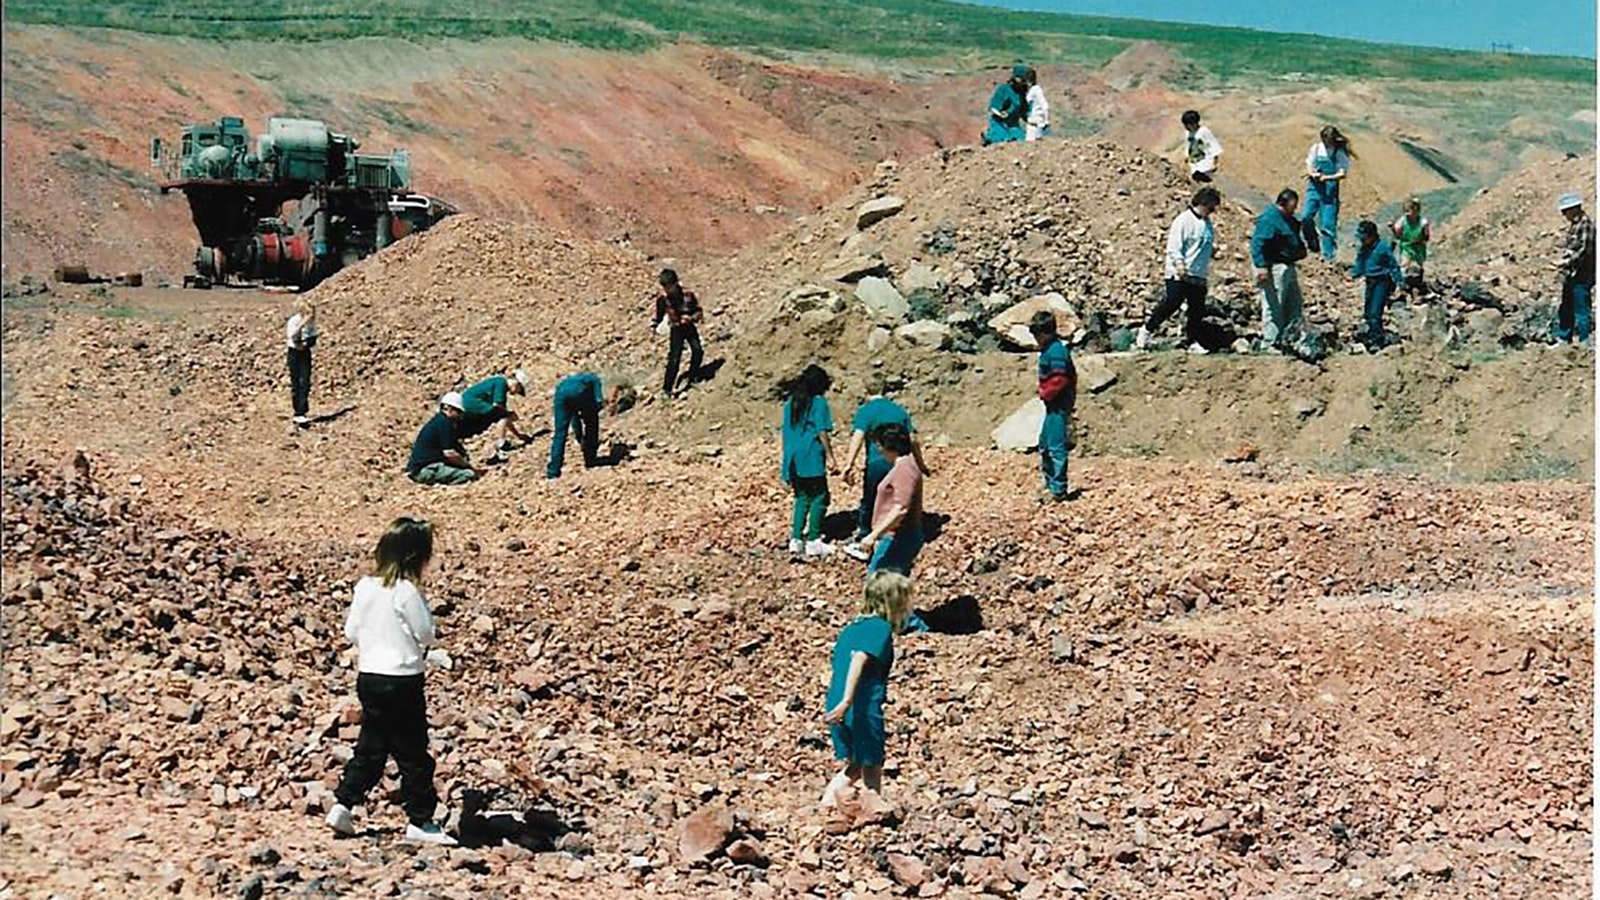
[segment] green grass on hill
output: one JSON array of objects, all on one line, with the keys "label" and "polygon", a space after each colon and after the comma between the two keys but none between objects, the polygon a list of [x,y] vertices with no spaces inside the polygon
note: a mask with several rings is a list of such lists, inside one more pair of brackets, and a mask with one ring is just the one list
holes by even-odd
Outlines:
[{"label": "green grass on hill", "polygon": [[1513,78],[1593,83],[1594,62],[1566,57],[1504,55],[1367,43],[1358,41],[1183,24],[1013,11],[933,0],[454,0],[328,0],[318,3],[301,0],[11,0],[5,9],[12,21],[67,26],[88,26],[217,39],[328,40],[361,36],[434,37],[515,37],[561,41],[602,49],[642,50],[680,37],[716,45],[793,52],[831,52],[881,58],[917,59],[975,57],[997,65],[1021,58],[1034,62],[1100,64],[1136,40],[1163,41],[1221,82],[1298,73],[1311,77],[1406,78],[1422,81],[1483,81]]}]

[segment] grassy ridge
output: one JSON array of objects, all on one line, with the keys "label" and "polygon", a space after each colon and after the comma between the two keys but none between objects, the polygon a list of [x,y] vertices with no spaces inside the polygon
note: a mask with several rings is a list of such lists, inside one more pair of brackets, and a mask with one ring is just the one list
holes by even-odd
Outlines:
[{"label": "grassy ridge", "polygon": [[1014,11],[933,0],[454,0],[328,0],[320,3],[291,0],[99,0],[11,0],[5,10],[13,21],[66,26],[87,26],[220,39],[323,40],[363,36],[484,38],[502,36],[570,42],[600,49],[641,50],[682,37],[717,45],[798,52],[827,51],[882,58],[976,57],[998,64],[1014,60],[1099,64],[1138,39],[1164,42],[1218,80],[1283,75],[1402,78],[1423,81],[1481,81],[1523,78],[1548,81],[1593,82],[1594,62],[1568,57],[1498,55],[1186,24]]}]

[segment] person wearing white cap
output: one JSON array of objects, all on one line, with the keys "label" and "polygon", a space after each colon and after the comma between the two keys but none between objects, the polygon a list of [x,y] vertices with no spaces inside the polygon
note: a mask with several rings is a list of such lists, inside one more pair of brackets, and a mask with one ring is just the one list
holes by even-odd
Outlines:
[{"label": "person wearing white cap", "polygon": [[1564,274],[1555,332],[1557,342],[1564,343],[1575,339],[1586,343],[1591,338],[1592,318],[1592,300],[1596,271],[1596,229],[1594,221],[1584,212],[1581,195],[1573,193],[1560,197],[1557,206],[1569,224],[1564,236],[1562,256],[1553,266]]},{"label": "person wearing white cap", "polygon": [[458,426],[458,436],[463,439],[470,438],[482,433],[497,421],[503,424],[498,450],[505,451],[511,448],[511,438],[515,437],[524,444],[531,442],[531,437],[523,433],[516,425],[517,415],[508,408],[509,395],[525,396],[531,380],[527,372],[518,368],[510,378],[503,375],[492,376],[473,385],[461,393],[464,415]]},{"label": "person wearing white cap", "polygon": [[439,411],[423,426],[414,442],[407,468],[410,479],[419,484],[463,484],[474,480],[486,470],[472,465],[457,433],[457,427],[463,415],[463,401],[460,393],[450,392],[441,396]]}]

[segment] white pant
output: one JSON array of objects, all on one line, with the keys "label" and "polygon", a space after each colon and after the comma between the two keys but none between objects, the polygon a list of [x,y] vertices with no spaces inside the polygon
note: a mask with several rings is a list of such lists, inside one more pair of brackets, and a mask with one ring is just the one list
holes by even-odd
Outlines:
[{"label": "white pant", "polygon": [[1270,266],[1270,278],[1264,283],[1258,285],[1262,308],[1262,338],[1269,344],[1277,344],[1282,339],[1298,334],[1303,329],[1303,299],[1295,265],[1281,263]]}]

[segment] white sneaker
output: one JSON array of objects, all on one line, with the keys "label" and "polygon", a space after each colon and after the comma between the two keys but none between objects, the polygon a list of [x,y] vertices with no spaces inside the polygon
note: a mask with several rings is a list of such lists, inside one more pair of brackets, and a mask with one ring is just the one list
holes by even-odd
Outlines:
[{"label": "white sneaker", "polygon": [[807,557],[826,557],[834,554],[835,548],[821,539],[806,542],[804,548],[804,552]]},{"label": "white sneaker", "polygon": [[344,805],[336,803],[329,812],[325,820],[327,825],[332,829],[335,834],[342,836],[354,836],[356,832],[354,828],[351,810]]},{"label": "white sneaker", "polygon": [[1151,335],[1147,328],[1141,325],[1136,333],[1134,342],[1135,348],[1142,351],[1148,349],[1151,339]]},{"label": "white sneaker", "polygon": [[839,548],[844,554],[859,561],[866,562],[870,560],[870,553],[857,542],[852,541]]},{"label": "white sneaker", "polygon": [[458,842],[443,831],[438,824],[432,822],[420,827],[409,823],[405,833],[404,840],[411,843],[423,843],[449,847],[456,846]]},{"label": "white sneaker", "polygon": [[805,555],[805,542],[799,539],[791,539],[788,544],[790,554],[797,556]]},{"label": "white sneaker", "polygon": [[1191,344],[1187,349],[1190,354],[1197,355],[1207,355],[1210,351],[1202,345],[1197,342]]},{"label": "white sneaker", "polygon": [[310,421],[307,416],[299,415],[293,416],[293,423],[297,426],[304,427],[308,425]]}]

